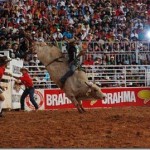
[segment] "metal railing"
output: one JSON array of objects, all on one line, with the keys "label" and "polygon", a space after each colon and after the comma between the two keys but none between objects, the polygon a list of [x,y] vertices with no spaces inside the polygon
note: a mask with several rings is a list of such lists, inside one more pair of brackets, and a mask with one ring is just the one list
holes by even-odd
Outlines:
[{"label": "metal railing", "polygon": [[[101,58],[104,60],[110,61],[114,61],[112,63],[115,65],[121,64],[126,65],[131,65],[135,64],[144,65],[150,64],[150,42],[146,41],[142,41],[134,42],[136,41],[116,42],[104,42],[98,41],[100,42],[94,41],[91,42],[77,41],[78,45],[78,49],[82,50],[83,49],[83,45],[86,45],[87,43],[87,52],[85,56],[84,55],[83,60],[87,59],[89,56],[93,58],[91,59]],[[66,46],[65,42],[61,41],[62,42],[58,42],[58,45],[60,49],[61,49],[63,53],[66,53]],[[114,59],[110,59],[113,55]]]},{"label": "metal railing", "polygon": [[[89,81],[96,83],[98,86],[103,87],[141,87],[141,86],[145,87],[150,86],[150,66],[148,65],[102,65],[94,65],[92,66],[84,66],[85,71],[88,77]],[[30,74],[34,80],[35,89],[36,88],[58,88],[55,84],[51,79],[48,72],[46,71],[44,66],[27,66],[30,72]],[[38,71],[37,69],[38,67]]]},{"label": "metal railing", "polygon": [[[108,86],[109,87],[116,86],[114,87],[125,86],[125,87],[132,86],[149,86],[150,84],[150,43],[146,41],[134,42],[129,41],[131,42],[126,41],[128,42],[103,42],[105,43],[99,42],[94,42],[88,43],[87,49],[86,50],[87,52],[85,56],[83,56],[82,61],[86,60],[89,56],[92,56],[94,60],[97,58],[102,58],[103,61],[108,60],[106,61],[110,63],[103,63],[100,65],[88,65],[84,66],[86,72],[89,79],[89,81],[95,82],[97,84],[102,87]],[[50,78],[47,72],[46,71],[44,66],[28,66],[30,71],[31,76],[34,78],[35,87],[38,88],[57,88],[57,87]],[[66,48],[65,44],[62,40],[61,42],[58,42],[58,44],[63,53],[66,53]],[[82,49],[82,45],[86,43],[82,41],[78,41],[78,49]],[[7,51],[2,51],[1,53],[5,54],[5,55],[9,56],[9,52]],[[113,57],[113,62],[111,59],[112,55]],[[139,64],[137,65],[134,64]]]},{"label": "metal railing", "polygon": [[[136,42],[132,41],[120,42],[104,42],[98,41],[100,42],[94,41],[91,42],[77,41],[78,44],[77,49],[82,50],[83,50],[83,45],[87,45],[85,50],[88,52],[82,58],[83,61],[89,58],[90,57],[95,60],[95,59],[100,58],[103,60],[103,64],[107,63],[104,61],[107,61],[109,65],[113,64],[114,65],[121,65],[119,64],[126,65],[131,65],[135,64],[142,65],[150,65],[150,42],[146,41],[140,41]],[[58,42],[57,43],[57,44],[62,52],[65,53],[67,52],[66,47],[66,42],[62,41]],[[0,51],[0,53],[9,56],[10,49],[5,51]],[[51,43],[53,42],[49,42],[47,43]]]}]

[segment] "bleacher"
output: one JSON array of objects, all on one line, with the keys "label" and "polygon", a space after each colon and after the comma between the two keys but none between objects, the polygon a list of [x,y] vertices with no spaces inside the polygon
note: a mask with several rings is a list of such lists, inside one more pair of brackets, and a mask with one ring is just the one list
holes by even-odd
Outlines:
[{"label": "bleacher", "polygon": [[[86,55],[82,57],[81,62],[90,81],[94,82],[101,87],[145,87],[150,85],[150,60],[149,58],[150,54],[149,43],[147,42],[128,42],[129,46],[130,45],[134,44],[134,48],[128,50],[124,45],[121,50],[119,48],[117,51],[110,45],[118,44],[116,43],[106,43],[100,45],[103,47],[103,51],[87,51]],[[49,75],[45,69],[44,70],[44,66],[37,66],[33,65],[35,66],[26,66],[28,67],[33,78],[35,79],[34,82],[36,88],[57,88],[57,86],[51,80]],[[101,64],[97,63],[97,59],[95,58],[102,58],[103,60],[103,55],[107,55],[110,60],[113,55],[113,63],[109,62],[109,61],[105,64]],[[92,54],[93,61],[93,65],[86,64],[85,66],[84,62],[90,54],[90,57]],[[65,54],[66,50],[63,46],[63,49],[60,47],[65,56],[67,57],[66,52]],[[104,45],[109,45],[110,47],[109,51],[106,51],[106,46]],[[101,44],[99,43],[93,42],[92,45],[97,44]],[[144,55],[144,59],[142,59],[141,55]],[[120,44],[125,45],[125,43],[118,43]],[[82,43],[80,40],[80,44],[82,45]],[[61,42],[59,45],[63,45]],[[83,47],[79,47],[80,49]]]},{"label": "bleacher", "polygon": [[[98,42],[94,42],[89,44],[93,45],[95,44],[100,46],[98,47],[103,47],[103,49],[99,51],[95,51],[94,49],[91,51],[87,51],[86,55],[82,57],[81,62],[88,77],[89,81],[96,83],[98,86],[103,87],[145,87],[150,86],[150,50],[149,43],[147,42],[128,42],[129,46],[130,45],[134,44],[134,48],[129,50],[124,46],[123,46],[121,50],[117,49],[119,50],[113,49],[114,45],[118,43],[108,43],[101,44]],[[39,66],[38,63],[33,65],[27,66],[25,67],[29,68],[30,74],[33,78],[34,84],[37,89],[42,88],[40,89],[47,88],[58,88],[55,84],[51,79],[49,74],[46,70],[44,66],[40,65]],[[106,64],[101,63],[103,64],[97,63],[97,58],[101,58],[102,61],[105,54],[108,58],[108,59]],[[89,55],[92,56],[93,61],[93,65],[89,64],[84,64],[84,61],[86,61]],[[67,58],[66,49],[63,45],[61,41],[58,45],[62,45],[59,47]],[[4,51],[0,53],[3,54],[9,57],[9,51]],[[79,41],[79,47],[81,50],[83,42]],[[110,46],[109,50],[106,50],[106,44],[109,48]],[[120,45],[124,45],[127,43],[119,43],[119,44]],[[113,61],[111,64],[111,58],[113,55]],[[142,55],[144,55],[144,59],[142,61]],[[36,60],[29,60],[34,62]],[[109,59],[110,57],[110,61],[109,63]],[[38,58],[35,59],[38,60]]]},{"label": "bleacher", "polygon": [[86,49],[86,54],[79,60],[84,67],[90,81],[97,83],[100,87],[118,87],[123,86],[127,87],[132,86],[150,86],[150,77],[149,73],[150,67],[150,44],[149,42],[150,38],[149,34],[150,28],[150,1],[137,0],[137,3],[131,0],[127,1],[123,0],[117,0],[109,1],[111,0],[97,1],[83,1],[82,3],[79,1],[66,1],[58,0],[54,1],[44,0],[18,0],[9,1],[5,0],[0,3],[0,23],[1,21],[0,30],[0,53],[12,58],[24,60],[24,66],[28,67],[31,75],[34,78],[35,88],[57,88],[57,86],[51,81],[50,76],[42,65],[33,54],[28,53],[29,49],[28,42],[24,36],[24,32],[31,34],[33,39],[40,41],[40,40],[54,43],[57,41],[58,46],[67,58],[65,43],[65,39],[69,39],[74,38],[78,39],[78,44],[77,49],[79,50]]},{"label": "bleacher", "polygon": [[[147,65],[123,65],[125,66],[119,65],[108,65],[106,66],[94,65],[90,67],[84,65],[89,81],[94,82],[99,86],[102,87],[145,87],[150,86],[150,67]],[[42,70],[38,71],[30,71],[31,76],[34,78],[34,82],[35,88],[39,89],[40,88],[57,88],[57,87],[50,77],[46,76],[47,73],[45,69],[43,72],[43,67],[45,66],[26,66],[30,69],[28,70],[31,70],[31,68],[37,68],[37,67]],[[35,75],[36,72],[36,77]]]}]

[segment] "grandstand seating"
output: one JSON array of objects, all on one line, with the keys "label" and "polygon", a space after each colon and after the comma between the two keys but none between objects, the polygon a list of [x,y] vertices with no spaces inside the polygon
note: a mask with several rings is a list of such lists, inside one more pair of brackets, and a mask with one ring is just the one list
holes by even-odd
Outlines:
[{"label": "grandstand seating", "polygon": [[67,58],[65,43],[65,38],[69,39],[74,37],[78,40],[77,50],[85,49],[87,53],[82,57],[80,61],[84,66],[89,79],[94,82],[103,87],[120,86],[150,86],[150,35],[150,2],[147,0],[137,0],[136,3],[132,0],[112,0],[114,1],[106,0],[101,1],[93,0],[82,1],[74,0],[75,1],[57,0],[52,1],[50,0],[17,0],[7,1],[3,0],[0,4],[0,53],[15,59],[20,59],[24,61],[24,66],[29,67],[30,73],[34,78],[35,86],[38,88],[58,88],[50,79],[50,76],[35,55],[30,54],[30,49],[27,41],[23,35],[23,31],[31,34],[33,39],[41,41],[52,42],[54,45],[56,41],[61,50]]}]

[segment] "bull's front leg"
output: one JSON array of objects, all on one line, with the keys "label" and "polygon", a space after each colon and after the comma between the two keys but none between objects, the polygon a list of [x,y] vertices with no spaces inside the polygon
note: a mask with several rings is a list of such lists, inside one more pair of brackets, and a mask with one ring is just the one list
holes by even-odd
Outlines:
[{"label": "bull's front leg", "polygon": [[78,102],[80,107],[83,112],[86,112],[82,105],[82,101],[80,99]]},{"label": "bull's front leg", "polygon": [[77,109],[78,109],[79,113],[83,113],[83,112],[82,108],[81,108],[79,103],[74,96],[73,96],[69,97],[69,98]]}]

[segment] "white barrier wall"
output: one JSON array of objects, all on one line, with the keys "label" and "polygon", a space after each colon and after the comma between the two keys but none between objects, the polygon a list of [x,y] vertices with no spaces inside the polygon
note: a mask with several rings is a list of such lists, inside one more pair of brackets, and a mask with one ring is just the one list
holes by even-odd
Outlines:
[{"label": "white barrier wall", "polygon": [[[3,78],[4,81],[7,81],[5,82],[1,82],[1,85],[4,85],[8,87],[6,91],[4,91],[5,100],[3,104],[3,108],[8,108],[13,109],[20,108],[20,97],[22,93],[22,91],[17,89],[14,85],[14,79],[6,75],[4,75]],[[22,60],[12,59],[12,60],[9,64],[6,70],[6,72],[8,72],[16,76],[21,76],[20,69],[22,66],[23,68],[23,62]]]},{"label": "white barrier wall", "polygon": [[[1,82],[1,85],[7,87],[7,89],[3,92],[5,99],[4,104],[3,102],[3,107],[6,108],[11,108],[11,78],[8,76],[5,75],[3,76],[4,82]],[[6,69],[6,72],[12,73],[10,71],[10,69]]]}]

